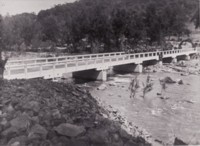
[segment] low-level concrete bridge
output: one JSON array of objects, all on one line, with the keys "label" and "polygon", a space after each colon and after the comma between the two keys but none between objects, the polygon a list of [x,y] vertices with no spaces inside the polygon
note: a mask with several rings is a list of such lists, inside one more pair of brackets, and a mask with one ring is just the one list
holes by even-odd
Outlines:
[{"label": "low-level concrete bridge", "polygon": [[69,56],[55,57],[41,58],[22,60],[18,60],[8,61],[6,65],[6,69],[4,73],[4,79],[22,79],[41,78],[49,79],[61,77],[68,73],[72,73],[74,78],[81,78],[94,79],[103,80],[103,81],[107,80],[107,73],[108,69],[112,68],[118,71],[127,71],[142,72],[143,64],[144,62],[155,61],[162,63],[161,59],[165,59],[168,58],[175,62],[177,61],[177,57],[180,56],[184,57],[186,59],[190,59],[190,55],[198,53],[196,49],[176,49],[178,50],[159,51],[153,52],[137,53],[131,54],[127,54],[123,52],[105,53],[96,54],[80,55]]}]

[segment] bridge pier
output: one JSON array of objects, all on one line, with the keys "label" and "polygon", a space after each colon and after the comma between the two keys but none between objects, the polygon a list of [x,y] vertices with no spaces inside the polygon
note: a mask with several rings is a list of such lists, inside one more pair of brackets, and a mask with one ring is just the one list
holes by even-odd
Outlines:
[{"label": "bridge pier", "polygon": [[129,73],[133,72],[138,73],[142,73],[143,69],[143,65],[141,64],[124,64],[126,65],[122,65],[114,66],[113,69],[115,72],[124,73]]},{"label": "bridge pier", "polygon": [[173,58],[172,59],[172,63],[177,63],[177,58],[175,57]]},{"label": "bridge pier", "polygon": [[190,60],[190,58],[191,60],[190,55],[186,55],[185,58],[185,60]]},{"label": "bridge pier", "polygon": [[161,67],[163,65],[163,61],[158,61],[158,63]]},{"label": "bridge pier", "polygon": [[141,64],[136,64],[134,71],[136,73],[142,73],[143,71],[143,65]]},{"label": "bridge pier", "polygon": [[81,79],[94,80],[106,81],[107,79],[107,70],[102,70],[98,71],[98,70],[93,69],[91,70],[87,70],[75,72],[72,73],[73,78]]}]

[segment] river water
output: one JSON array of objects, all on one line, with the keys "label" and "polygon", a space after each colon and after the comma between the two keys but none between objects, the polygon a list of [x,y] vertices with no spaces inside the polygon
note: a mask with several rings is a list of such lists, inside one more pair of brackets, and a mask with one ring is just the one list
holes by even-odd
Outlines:
[{"label": "river water", "polygon": [[[100,82],[93,82],[87,83],[87,86],[90,86],[90,91],[92,95],[96,98],[100,99],[104,104],[109,105],[116,109],[125,117],[130,121],[143,128],[152,135],[156,139],[170,145],[174,140],[175,137],[178,137],[184,141],[191,144],[200,144],[200,75],[193,75],[183,76],[179,73],[172,73],[159,72],[155,73],[150,74],[153,85],[153,90],[146,94],[144,99],[142,96],[142,82],[146,82],[147,74],[139,74],[138,79],[141,87],[138,91],[135,98],[130,98],[130,92],[128,89],[130,82],[129,82],[132,77],[136,76],[136,74],[115,75],[110,77],[108,81],[104,83],[108,87],[104,90],[96,90],[98,85],[103,84]],[[159,95],[156,94],[161,92],[161,86],[158,78],[168,77],[167,76],[175,80],[178,79],[182,79],[184,84],[180,85],[176,83],[174,84],[167,84],[167,87],[163,94],[164,99]],[[116,81],[121,81],[115,84],[117,85],[110,85],[111,82]]]}]

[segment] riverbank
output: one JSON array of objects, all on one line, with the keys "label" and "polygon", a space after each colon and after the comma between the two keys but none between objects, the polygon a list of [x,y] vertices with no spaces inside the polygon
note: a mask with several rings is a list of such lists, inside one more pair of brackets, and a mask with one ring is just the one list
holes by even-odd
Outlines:
[{"label": "riverbank", "polygon": [[[190,144],[199,144],[200,135],[199,130],[200,115],[198,114],[200,110],[199,88],[200,84],[200,64],[199,60],[192,60],[190,61],[182,61],[176,64],[165,64],[162,66],[158,65],[146,67],[143,74],[125,74],[110,76],[108,82],[93,82],[76,85],[72,84],[56,83],[46,80],[21,80],[5,81],[0,88],[0,134],[1,136],[0,145],[17,146],[47,145],[88,146],[118,146],[151,145],[155,146],[166,145],[173,145],[175,138],[177,137]],[[130,98],[130,92],[129,88],[130,82],[137,75],[140,87],[137,92],[135,98]],[[148,75],[150,75],[150,79],[153,83],[153,89],[143,97],[142,90]],[[175,83],[166,85],[166,90],[161,93],[161,89],[160,80],[166,77],[170,78]]]},{"label": "riverbank", "polygon": [[46,80],[38,79],[32,80],[19,80],[5,81],[1,82],[0,91],[0,137],[1,135],[0,146],[75,146],[148,146],[152,145],[144,139],[145,135],[133,125],[119,115],[113,110],[108,110],[103,108],[99,104],[91,95],[88,91],[75,85],[70,84],[58,83]]},{"label": "riverbank", "polygon": [[[113,77],[109,78],[109,81],[102,84],[97,82],[95,83],[102,88],[93,87],[88,84],[91,88],[90,93],[97,99],[101,101],[104,105],[111,106],[130,122],[133,122],[140,127],[144,128],[147,132],[151,134],[156,140],[164,145],[172,145],[176,137],[177,137],[190,144],[200,144],[200,135],[199,130],[200,115],[197,113],[200,113],[200,101],[199,97],[200,93],[199,89],[200,85],[200,61],[197,59],[187,61],[181,61],[176,64],[166,64],[162,66],[156,65],[145,68],[146,73],[138,75],[136,74],[132,74],[116,75]],[[130,93],[129,86],[132,78],[136,77],[134,76],[138,76],[139,84],[140,87],[137,92],[135,98],[130,98]],[[150,78],[153,84],[153,89],[145,95],[145,98],[143,98],[143,85],[146,81],[148,74],[150,75]],[[166,84],[166,88],[163,92],[160,84],[160,80],[166,77],[168,77],[175,81],[171,84]]]}]

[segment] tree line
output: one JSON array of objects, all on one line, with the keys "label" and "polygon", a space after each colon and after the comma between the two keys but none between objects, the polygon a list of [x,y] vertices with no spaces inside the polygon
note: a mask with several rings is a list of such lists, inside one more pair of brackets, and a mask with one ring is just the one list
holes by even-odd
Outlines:
[{"label": "tree line", "polygon": [[76,53],[85,51],[90,52],[101,52],[122,51],[131,50],[137,52],[158,48],[166,49],[168,45],[165,40],[170,40],[171,36],[175,36],[179,38],[182,36],[190,34],[187,24],[193,14],[197,4],[197,0],[81,0],[76,2],[62,5],[58,5],[50,9],[40,11],[37,15],[32,13],[25,13],[17,15],[0,17],[0,47],[7,50],[13,50],[17,51],[22,50],[36,51],[45,50],[54,50],[56,46],[63,46],[67,48],[67,51]]}]

